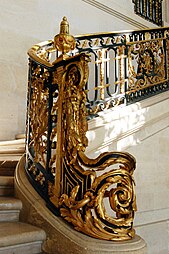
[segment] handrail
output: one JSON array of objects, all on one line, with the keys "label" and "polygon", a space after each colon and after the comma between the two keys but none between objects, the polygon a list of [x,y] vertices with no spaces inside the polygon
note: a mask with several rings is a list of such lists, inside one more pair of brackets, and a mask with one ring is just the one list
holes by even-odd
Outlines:
[{"label": "handrail", "polygon": [[[103,46],[97,47],[95,43],[92,48],[91,44],[88,48],[83,47],[88,43],[83,43],[83,46],[80,51],[78,44],[82,41],[88,40],[90,44],[92,39],[107,38],[117,38],[120,40],[118,37],[121,36],[121,39],[127,43],[133,42],[144,41],[145,41],[145,38],[153,39],[157,39],[162,37],[163,36],[168,37],[169,31],[169,27],[163,27],[159,28],[155,28],[138,30],[130,30],[111,32],[104,32],[87,34],[77,35],[74,37],[76,41],[75,52],[80,53],[84,51],[93,49],[94,50],[98,49]],[[55,53],[55,55],[56,59],[59,53],[56,47],[54,47],[54,39],[49,39],[51,40],[44,41],[32,46],[28,51],[28,55],[35,60],[40,63],[45,62],[46,66],[53,67],[54,65],[50,60],[50,55],[51,53]],[[105,46],[116,45],[112,39],[111,43],[105,45]]]}]

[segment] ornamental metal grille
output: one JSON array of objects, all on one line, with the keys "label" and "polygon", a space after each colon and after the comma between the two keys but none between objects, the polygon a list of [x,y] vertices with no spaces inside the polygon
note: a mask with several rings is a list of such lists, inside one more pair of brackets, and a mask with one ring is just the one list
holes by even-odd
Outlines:
[{"label": "ornamental metal grille", "polygon": [[138,15],[151,22],[159,26],[162,26],[162,0],[133,0],[134,6],[134,12]]}]

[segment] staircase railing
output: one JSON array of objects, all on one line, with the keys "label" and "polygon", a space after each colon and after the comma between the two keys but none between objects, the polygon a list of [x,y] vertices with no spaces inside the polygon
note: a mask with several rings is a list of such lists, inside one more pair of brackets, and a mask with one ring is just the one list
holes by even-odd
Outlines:
[{"label": "staircase railing", "polygon": [[[169,69],[168,65],[169,43],[169,27],[148,30],[130,31],[115,33],[107,33],[93,34],[75,37],[76,41],[76,45],[74,50],[68,55],[75,55],[82,52],[90,55],[91,62],[89,64],[90,71],[89,75],[89,79],[85,86],[85,90],[87,95],[87,103],[86,105],[90,116],[95,115],[100,111],[118,105],[126,105],[146,98],[167,90],[169,89]],[[39,62],[52,68],[54,59],[60,55],[59,51],[54,47],[54,43],[52,40],[34,46],[29,52],[29,55]]]},{"label": "staircase railing", "polygon": [[150,1],[144,0],[132,0],[132,1],[134,4],[134,12],[138,15],[147,20],[159,26],[162,26],[163,23],[162,18],[162,1],[164,0],[148,0]]},{"label": "staircase railing", "polygon": [[47,205],[56,215],[60,215],[73,224],[76,229],[93,237],[110,240],[123,240],[130,239],[134,236],[133,221],[136,208],[133,174],[135,167],[135,160],[130,154],[123,152],[105,152],[95,159],[86,158],[85,152],[88,142],[86,135],[88,129],[87,118],[96,116],[99,111],[113,106],[122,105],[137,101],[168,89],[168,28],[130,32],[99,34],[74,37],[69,34],[69,26],[67,20],[63,17],[60,33],[52,40],[35,45],[29,51],[29,69],[27,121],[26,158],[26,171],[34,187],[46,201]]}]

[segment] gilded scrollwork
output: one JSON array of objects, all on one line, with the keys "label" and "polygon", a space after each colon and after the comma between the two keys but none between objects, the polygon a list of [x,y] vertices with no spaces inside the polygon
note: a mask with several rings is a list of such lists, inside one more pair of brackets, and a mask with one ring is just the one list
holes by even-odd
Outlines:
[{"label": "gilded scrollwork", "polygon": [[[89,159],[85,154],[85,150],[88,144],[86,133],[88,129],[87,121],[86,98],[86,93],[84,87],[88,77],[88,63],[89,59],[87,55],[82,54],[79,58],[73,57],[71,62],[62,69],[60,73],[55,73],[55,77],[59,82],[59,95],[61,99],[58,98],[58,117],[61,121],[58,127],[62,134],[57,133],[61,140],[57,143],[56,156],[56,173],[55,186],[50,187],[51,198],[51,202],[59,208],[61,216],[74,225],[75,229],[93,237],[102,239],[115,241],[131,239],[135,233],[133,226],[134,211],[136,210],[136,202],[134,188],[134,181],[132,175],[135,168],[135,161],[133,157],[127,153],[109,152],[105,153],[94,159]],[[106,172],[108,167],[110,167],[110,171]],[[103,172],[101,175],[98,171]]]},{"label": "gilded scrollwork", "polygon": [[65,104],[65,106],[63,110],[63,114],[65,115],[66,119],[64,126],[65,132],[65,138],[66,146],[68,151],[70,163],[73,163],[76,159],[78,150],[79,151],[84,151],[88,143],[88,141],[85,135],[85,134],[87,130],[87,124],[86,117],[87,115],[85,103],[86,103],[86,95],[83,89],[83,87],[85,80],[82,82],[80,82],[81,75],[79,65],[75,65],[68,69],[65,79],[67,84],[67,88],[64,94],[64,99],[63,104]]},{"label": "gilded scrollwork", "polygon": [[164,51],[163,40],[150,40],[150,41],[135,43],[130,45],[129,48],[128,57],[129,79],[129,91],[132,90],[138,90],[142,88],[157,84],[166,80],[165,74],[165,58]]},{"label": "gilded scrollwork", "polygon": [[48,79],[49,74],[47,71],[43,72],[40,66],[37,66],[33,71],[32,75],[31,86],[31,97],[29,109],[28,115],[29,113],[31,131],[30,142],[29,147],[33,146],[34,148],[34,162],[41,162],[44,167],[46,164],[46,147],[48,119],[48,112],[47,105],[48,97],[48,93],[47,89],[44,88],[44,81]]},{"label": "gilded scrollwork", "polygon": [[[65,194],[62,195],[60,201],[61,208],[60,210],[63,217],[74,225],[75,229],[93,237],[108,240],[113,240],[115,241],[131,239],[135,234],[135,232],[132,226],[133,222],[134,211],[136,211],[136,203],[134,189],[134,180],[129,172],[125,166],[123,169],[121,168],[110,171],[100,176],[96,177],[90,189],[85,194],[83,199],[79,201],[76,200],[79,189],[77,185],[74,189],[73,189],[69,197]],[[112,210],[111,215],[110,215],[105,211],[109,208],[104,203],[105,198],[109,200],[110,210]],[[114,211],[114,218],[112,215]]]}]

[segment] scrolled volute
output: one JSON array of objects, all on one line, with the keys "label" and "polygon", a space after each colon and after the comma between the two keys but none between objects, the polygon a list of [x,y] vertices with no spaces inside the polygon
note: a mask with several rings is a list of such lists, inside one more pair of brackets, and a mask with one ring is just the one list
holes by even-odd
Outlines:
[{"label": "scrolled volute", "polygon": [[56,203],[62,217],[73,225],[75,229],[95,238],[117,241],[131,239],[135,233],[133,226],[134,211],[136,210],[136,200],[135,196],[133,174],[135,167],[135,160],[130,154],[121,152],[106,152],[94,159],[89,159],[85,154],[85,150],[88,145],[88,141],[86,135],[88,128],[87,121],[86,98],[85,85],[88,79],[88,66],[89,56],[82,54],[81,56],[72,58],[62,71],[62,78],[59,77],[60,97],[58,110],[59,114],[59,118],[61,121],[59,129],[61,133],[58,143],[58,150],[56,162],[56,166],[57,170],[56,175],[60,177],[56,179],[51,200],[54,204]]}]

